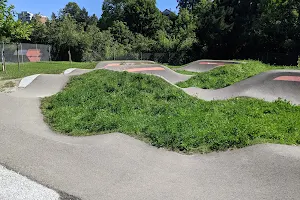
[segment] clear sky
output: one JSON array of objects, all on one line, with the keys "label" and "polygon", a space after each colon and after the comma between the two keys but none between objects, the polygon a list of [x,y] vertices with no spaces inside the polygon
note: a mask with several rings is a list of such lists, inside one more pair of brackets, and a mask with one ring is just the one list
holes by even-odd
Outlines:
[{"label": "clear sky", "polygon": [[[49,16],[50,17],[52,12],[57,13],[58,13],[59,9],[63,8],[70,0],[17,0],[8,0],[8,3],[14,5],[17,12],[26,11],[28,11],[35,14],[36,13],[40,13],[43,15]],[[85,7],[88,11],[90,15],[95,13],[100,18],[102,11],[101,11],[103,0],[72,0],[74,1],[81,7]],[[177,0],[157,0],[157,7],[161,10],[167,9],[171,9],[173,11],[177,10],[176,9],[177,4]]]}]

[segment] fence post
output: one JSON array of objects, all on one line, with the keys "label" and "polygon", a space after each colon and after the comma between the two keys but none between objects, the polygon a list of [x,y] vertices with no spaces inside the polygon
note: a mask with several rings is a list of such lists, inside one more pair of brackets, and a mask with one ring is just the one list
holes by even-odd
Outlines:
[{"label": "fence post", "polygon": [[51,62],[52,61],[51,54],[51,45],[49,45],[49,61]]},{"label": "fence post", "polygon": [[4,57],[4,42],[2,42],[2,47],[1,56],[2,66],[2,70],[5,71]]},{"label": "fence post", "polygon": [[18,66],[18,71],[20,71],[20,63],[19,50],[19,43],[17,43],[17,52]]},{"label": "fence post", "polygon": [[21,54],[22,58],[22,64],[24,64],[24,57],[23,52],[22,43],[20,43],[21,49],[22,56]]}]

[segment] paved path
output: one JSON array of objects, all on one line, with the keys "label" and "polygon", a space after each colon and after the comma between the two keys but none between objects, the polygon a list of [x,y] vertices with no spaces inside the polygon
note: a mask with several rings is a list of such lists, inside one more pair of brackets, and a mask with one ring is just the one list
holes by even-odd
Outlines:
[{"label": "paved path", "polygon": [[184,155],[156,148],[121,133],[116,133],[87,137],[69,137],[53,133],[43,121],[43,117],[39,109],[40,101],[38,97],[50,95],[59,91],[67,83],[68,76],[58,75],[51,75],[38,78],[29,87],[11,94],[0,94],[0,162],[18,172],[49,187],[87,200],[112,199],[164,199],[168,200],[195,199],[224,199],[228,200],[241,199],[300,199],[300,147],[281,145],[273,145],[269,144],[253,146],[237,150],[203,155]]}]

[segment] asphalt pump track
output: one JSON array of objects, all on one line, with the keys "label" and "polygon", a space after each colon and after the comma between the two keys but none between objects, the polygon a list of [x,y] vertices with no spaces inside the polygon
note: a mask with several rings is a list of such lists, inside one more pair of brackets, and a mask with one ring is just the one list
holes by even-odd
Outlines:
[{"label": "asphalt pump track", "polygon": [[[68,81],[69,77],[88,72],[93,70],[74,70],[67,74],[55,75],[40,75],[26,87],[9,94],[0,93],[0,162],[11,169],[52,188],[75,196],[82,199],[92,200],[107,199],[168,199],[172,200],[191,199],[256,199],[300,199],[300,147],[283,145],[269,144],[256,145],[240,149],[224,152],[205,154],[185,155],[156,148],[121,133],[115,133],[86,137],[70,137],[55,133],[44,123],[40,108],[40,97],[52,95],[62,90]],[[251,85],[259,90],[269,90],[272,85],[279,86],[284,90],[291,86],[294,96],[286,96],[297,104],[298,78],[300,74],[296,71],[272,71],[261,74],[225,89],[229,93],[239,89],[247,92],[241,95],[256,96],[251,92],[256,92]],[[176,83],[175,76],[181,79],[188,79],[188,76],[177,74],[162,66],[151,64],[136,65],[105,62],[98,65],[95,69],[112,69],[118,71],[126,71],[136,73],[148,73],[159,76],[171,83]],[[188,93],[203,98],[202,94],[192,91],[184,90]],[[283,91],[277,94],[277,97],[288,94]],[[265,91],[267,100],[274,99]],[[203,94],[208,96],[217,94]]]}]

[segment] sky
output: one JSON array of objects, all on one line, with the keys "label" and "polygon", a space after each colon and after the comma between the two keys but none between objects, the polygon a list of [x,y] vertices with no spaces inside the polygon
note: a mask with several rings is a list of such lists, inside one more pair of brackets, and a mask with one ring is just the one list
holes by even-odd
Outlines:
[{"label": "sky", "polygon": [[[73,1],[71,0],[49,0],[45,1],[41,0],[8,0],[8,4],[13,4],[15,7],[15,11],[17,12],[26,11],[30,12],[34,14],[39,13],[46,16],[50,17],[52,13],[53,12],[57,14],[59,10],[60,9],[64,7],[68,2]],[[85,7],[88,11],[90,15],[94,14],[95,13],[99,18],[101,15],[102,11],[101,11],[103,0],[73,0],[74,1],[81,7]],[[157,6],[160,10],[171,9],[172,11],[176,11],[177,1],[178,0],[157,0]]]}]

